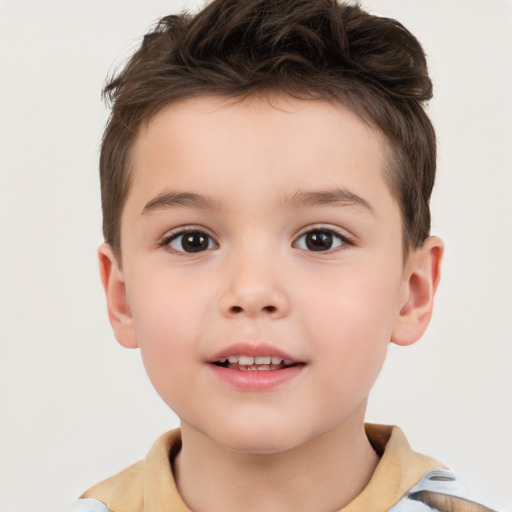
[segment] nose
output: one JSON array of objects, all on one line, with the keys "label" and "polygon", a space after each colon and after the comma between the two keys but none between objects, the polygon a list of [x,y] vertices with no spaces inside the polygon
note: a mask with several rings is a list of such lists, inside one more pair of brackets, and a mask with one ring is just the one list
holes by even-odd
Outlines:
[{"label": "nose", "polygon": [[253,318],[258,317],[265,317],[275,319],[281,318],[287,315],[289,310],[289,299],[283,288],[284,275],[273,265],[271,266],[262,262],[248,261],[244,263],[240,262],[229,265],[226,271],[225,287],[222,293],[219,303],[222,314],[228,317],[238,317],[245,316]]}]

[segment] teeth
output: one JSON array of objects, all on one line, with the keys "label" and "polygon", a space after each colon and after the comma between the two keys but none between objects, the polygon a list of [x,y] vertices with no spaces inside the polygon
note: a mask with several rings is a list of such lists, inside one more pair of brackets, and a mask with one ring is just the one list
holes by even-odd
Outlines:
[{"label": "teeth", "polygon": [[270,365],[272,358],[269,356],[262,356],[264,357],[259,356],[261,357],[256,357],[254,358],[254,362],[259,365]]},{"label": "teeth", "polygon": [[229,355],[231,356],[219,358],[219,362],[222,363],[228,362],[231,364],[236,364],[251,368],[243,368],[248,370],[267,369],[276,369],[281,365],[289,366],[293,365],[293,360],[283,359],[279,357],[265,356],[255,356],[257,357],[242,355]]}]

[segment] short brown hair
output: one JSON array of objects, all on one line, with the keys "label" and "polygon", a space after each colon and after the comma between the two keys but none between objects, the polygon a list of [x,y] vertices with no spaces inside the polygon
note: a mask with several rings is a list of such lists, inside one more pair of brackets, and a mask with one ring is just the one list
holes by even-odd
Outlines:
[{"label": "short brown hair", "polygon": [[371,15],[358,6],[339,3],[335,0],[215,0],[194,16],[186,13],[164,17],[144,38],[142,44],[122,71],[105,86],[104,95],[113,107],[102,141],[100,167],[104,238],[120,257],[120,219],[130,184],[130,150],[141,126],[167,105],[186,98],[203,95],[215,95],[238,98],[261,92],[279,92],[298,98],[326,100],[344,104],[366,122],[380,129],[389,142],[391,153],[387,166],[387,176],[391,191],[400,205],[403,227],[404,251],[422,245],[430,230],[429,200],[434,182],[436,163],[436,142],[433,127],[424,110],[424,102],[432,97],[432,88],[422,47],[413,35],[395,20]]}]

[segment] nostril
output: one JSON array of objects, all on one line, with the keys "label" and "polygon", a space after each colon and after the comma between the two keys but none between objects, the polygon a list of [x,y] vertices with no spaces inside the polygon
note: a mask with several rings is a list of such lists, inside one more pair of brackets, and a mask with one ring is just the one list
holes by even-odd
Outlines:
[{"label": "nostril", "polygon": [[[246,311],[243,307],[236,305],[229,307],[229,312],[232,314],[236,314],[243,313],[245,310],[248,314],[249,313],[251,308],[248,308]],[[260,311],[263,312],[271,314],[275,313],[278,309],[277,307],[272,305],[267,305],[269,306],[262,307]]]}]

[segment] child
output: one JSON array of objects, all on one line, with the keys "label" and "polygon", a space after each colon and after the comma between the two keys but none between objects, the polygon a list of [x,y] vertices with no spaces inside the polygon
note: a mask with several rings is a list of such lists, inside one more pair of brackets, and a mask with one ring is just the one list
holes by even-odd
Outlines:
[{"label": "child", "polygon": [[429,324],[443,250],[441,239],[430,236],[429,200],[435,175],[435,134],[422,105],[433,93],[423,52],[415,38],[396,21],[369,15],[357,7],[326,0],[215,0],[196,16],[183,15],[164,18],[124,69],[105,89],[114,107],[103,139],[100,165],[105,242],[98,254],[111,324],[121,346],[140,349],[149,376],[160,396],[181,418],[181,428],[159,438],[144,460],[86,491],[74,510],[97,512],[246,511],[482,511],[491,510],[468,500],[454,473],[436,461],[412,451],[399,428],[364,424],[367,398],[384,360],[388,344],[409,345],[418,340]]}]

